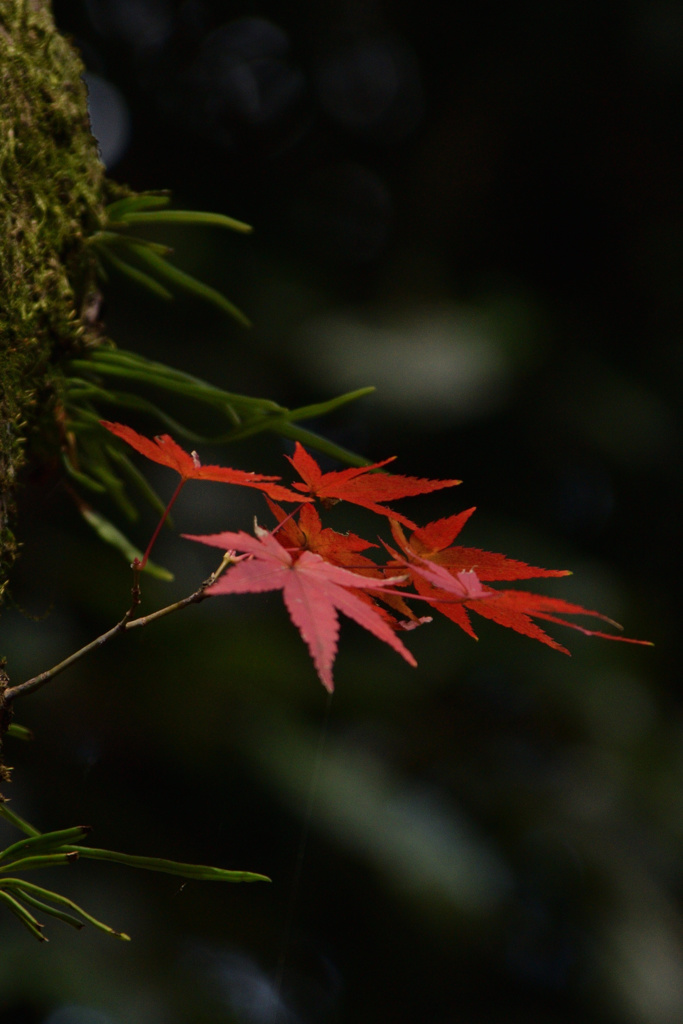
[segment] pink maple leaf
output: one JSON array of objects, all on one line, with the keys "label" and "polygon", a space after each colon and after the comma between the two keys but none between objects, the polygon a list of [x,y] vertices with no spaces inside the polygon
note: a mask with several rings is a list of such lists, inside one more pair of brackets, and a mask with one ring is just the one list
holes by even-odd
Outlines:
[{"label": "pink maple leaf", "polygon": [[376,609],[355,594],[353,590],[381,590],[402,578],[372,579],[326,561],[317,553],[306,550],[299,553],[283,547],[271,534],[256,526],[256,538],[241,531],[199,536],[184,535],[189,539],[222,549],[239,551],[251,556],[228,569],[206,593],[213,595],[282,590],[285,604],[290,616],[308,647],[320,679],[330,693],[334,687],[332,673],[339,633],[338,611],[343,613],[392,647],[411,665],[416,666],[415,659]]}]

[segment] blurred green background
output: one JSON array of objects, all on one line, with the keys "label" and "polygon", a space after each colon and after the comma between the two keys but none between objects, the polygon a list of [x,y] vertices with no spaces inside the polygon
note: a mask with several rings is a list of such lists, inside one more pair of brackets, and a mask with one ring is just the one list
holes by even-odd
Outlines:
[{"label": "blurred green background", "polygon": [[[197,228],[163,232],[179,264],[223,291],[255,321],[248,333],[188,297],[168,306],[111,276],[103,316],[116,343],[233,389],[295,405],[374,383],[378,393],[315,426],[373,460],[396,454],[398,473],[464,479],[462,487],[400,505],[420,522],[478,505],[462,541],[575,575],[541,582],[537,589],[602,610],[657,647],[632,648],[550,628],[573,651],[571,659],[479,619],[477,645],[444,618],[409,635],[417,671],[351,624],[343,626],[331,707],[277,594],[211,601],[112,644],[19,706],[18,719],[37,733],[33,745],[7,740],[13,808],[44,829],[91,823],[94,845],[263,872],[272,886],[209,886],[89,862],[46,879],[134,938],[130,944],[49,923],[50,945],[40,946],[7,915],[0,917],[0,1020],[5,1024],[347,1024],[679,1023],[683,1018],[683,725],[677,651],[681,420],[681,96],[683,8],[671,0],[592,3],[304,2],[193,0],[61,0],[56,19],[81,48],[88,70],[93,125],[111,176],[138,189],[171,188],[176,206],[222,211],[256,226],[250,239]],[[14,683],[43,670],[111,625],[126,606],[130,582],[124,563],[86,531],[56,475],[30,483],[22,508],[23,553],[1,639]],[[180,533],[247,528],[263,499],[206,483],[186,488],[174,518]],[[166,533],[155,558],[177,572],[175,584],[144,583],[147,609],[184,595],[214,566],[211,554]],[[285,472],[287,445],[274,438],[201,455],[250,470]],[[337,510],[329,524],[367,534],[377,522]],[[204,413],[185,406],[173,409],[199,429],[212,429]],[[155,522],[147,512],[131,531],[143,547]],[[171,474],[149,467],[150,480],[170,495]],[[131,424],[150,434],[159,426],[141,418]]]}]

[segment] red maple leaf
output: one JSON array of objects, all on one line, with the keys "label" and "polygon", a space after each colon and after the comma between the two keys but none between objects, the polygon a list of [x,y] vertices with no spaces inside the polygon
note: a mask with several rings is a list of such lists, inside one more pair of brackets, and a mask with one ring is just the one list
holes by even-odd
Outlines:
[{"label": "red maple leaf", "polygon": [[257,527],[257,536],[253,537],[241,531],[201,536],[184,536],[196,541],[226,550],[236,550],[251,556],[228,569],[207,592],[212,595],[282,590],[284,601],[290,616],[307,645],[322,683],[330,693],[334,689],[332,673],[339,632],[338,612],[342,612],[392,647],[414,667],[415,660],[377,610],[361,599],[353,590],[380,589],[396,582],[395,579],[369,579],[326,561],[319,554],[306,550],[298,552],[288,550],[269,533]]},{"label": "red maple leaf", "polygon": [[559,616],[582,615],[600,619],[621,630],[619,624],[602,614],[564,600],[516,590],[499,591],[482,585],[478,580],[505,580],[567,575],[566,571],[539,569],[497,554],[459,547],[446,547],[458,533],[474,508],[455,516],[437,521],[415,532],[408,542],[398,523],[391,523],[392,532],[405,557],[401,558],[389,549],[394,556],[385,571],[392,572],[405,570],[411,575],[416,591],[471,636],[477,639],[468,614],[469,610],[567,654],[568,650],[546,633],[533,619],[540,619],[563,625],[588,635],[637,644],[652,645],[646,642],[586,628]]},{"label": "red maple leaf", "polygon": [[570,570],[550,570],[528,565],[523,562],[511,559],[504,555],[472,548],[451,545],[476,508],[470,508],[456,515],[436,521],[414,531],[408,541],[399,525],[391,524],[393,537],[408,557],[416,555],[456,572],[474,570],[480,579],[488,582],[570,575]]},{"label": "red maple leaf", "polygon": [[376,544],[365,540],[352,532],[342,534],[328,527],[323,528],[319,514],[312,503],[303,505],[296,520],[266,496],[269,507],[281,525],[274,533],[278,541],[288,549],[307,550],[317,553],[331,563],[360,570],[366,569],[373,570],[379,579],[383,575],[377,565],[370,559],[358,553],[370,548],[378,548]]},{"label": "red maple leaf", "polygon": [[[412,573],[416,590],[439,611],[458,625],[473,638],[477,639],[467,611],[472,611],[499,624],[545,644],[565,654],[570,654],[569,650],[545,632],[533,619],[541,619],[569,627],[589,636],[651,646],[650,642],[638,640],[586,628],[561,616],[568,615],[583,615],[600,619],[620,629],[619,625],[603,614],[563,600],[532,593],[514,590],[497,591],[488,587],[482,587],[483,593],[458,599],[453,597],[452,590],[433,586],[424,578],[419,578],[416,573]],[[457,578],[461,583],[468,573],[461,571]]]},{"label": "red maple leaf", "polygon": [[174,470],[180,475],[182,484],[191,479],[215,481],[252,487],[264,491],[272,497],[279,500],[303,502],[311,500],[297,494],[286,488],[272,482],[281,479],[277,476],[270,476],[213,465],[203,466],[195,452],[187,453],[168,434],[160,435],[151,440],[122,424],[101,420],[101,425],[150,460]]},{"label": "red maple leaf", "polygon": [[652,646],[651,642],[639,640],[585,628],[558,615],[579,615],[597,618],[621,630],[621,626],[603,614],[563,600],[542,595],[513,590],[492,591],[485,601],[466,602],[465,606],[481,615],[531,638],[536,639],[565,654],[571,654],[566,648],[551,637],[533,621],[534,618],[556,623],[576,630],[586,635],[641,645]]},{"label": "red maple leaf", "polygon": [[294,482],[293,487],[326,503],[333,503],[343,500],[362,506],[372,511],[392,518],[414,530],[416,525],[402,515],[396,513],[381,503],[405,497],[422,494],[459,484],[458,480],[436,481],[406,476],[370,472],[384,466],[393,461],[393,457],[373,465],[323,473],[315,460],[297,441],[294,457],[287,457],[304,482]]}]

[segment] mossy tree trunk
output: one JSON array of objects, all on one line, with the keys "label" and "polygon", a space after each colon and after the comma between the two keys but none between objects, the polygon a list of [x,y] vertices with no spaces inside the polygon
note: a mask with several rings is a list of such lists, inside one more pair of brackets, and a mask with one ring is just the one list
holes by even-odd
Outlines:
[{"label": "mossy tree trunk", "polygon": [[[55,457],[60,448],[59,408],[65,361],[98,342],[96,267],[86,239],[103,223],[105,204],[113,199],[113,187],[107,182],[90,129],[82,64],[69,42],[56,31],[48,0],[2,0],[0,7],[0,599],[19,546],[15,519],[15,494],[22,467],[43,457]],[[8,710],[1,699],[8,679],[0,666],[0,737],[7,727]],[[0,779],[7,774],[0,763]]]},{"label": "mossy tree trunk", "polygon": [[36,450],[56,454],[60,445],[58,421],[60,385],[65,360],[97,341],[95,264],[85,240],[103,222],[105,205],[112,197],[89,125],[82,63],[68,41],[56,31],[47,0],[2,0],[0,7],[0,594],[5,588],[8,572],[17,554],[14,496],[20,469]]}]

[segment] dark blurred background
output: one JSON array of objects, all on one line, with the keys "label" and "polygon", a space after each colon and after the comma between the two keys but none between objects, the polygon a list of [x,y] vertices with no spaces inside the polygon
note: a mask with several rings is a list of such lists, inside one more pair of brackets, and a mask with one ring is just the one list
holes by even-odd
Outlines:
[{"label": "dark blurred background", "polygon": [[[329,1024],[679,1023],[683,1018],[683,730],[677,644],[679,565],[682,212],[680,198],[683,7],[672,0],[482,3],[351,0],[291,3],[147,0],[65,0],[54,5],[58,24],[75,39],[87,64],[93,126],[111,176],[139,190],[170,188],[177,207],[221,211],[254,224],[253,238],[191,228],[163,231],[181,266],[221,289],[255,321],[249,334],[189,297],[167,306],[113,276],[104,293],[107,330],[117,343],[232,389],[297,405],[374,383],[376,394],[314,426],[374,460],[396,454],[398,473],[464,479],[462,487],[401,506],[422,522],[478,505],[462,542],[575,573],[536,588],[608,613],[655,649],[608,643],[550,626],[572,659],[478,619],[478,645],[444,619],[409,635],[417,671],[350,624],[343,628],[331,708],[277,595],[209,602],[111,645],[20,706],[19,719],[37,733],[31,747],[8,739],[13,807],[45,829],[86,822],[94,826],[93,844],[267,873],[272,886],[210,886],[90,863],[52,881],[134,939],[129,944],[49,923],[50,946],[38,947],[13,919],[0,919],[0,1021],[21,1024]],[[87,533],[60,486],[33,484],[24,502],[22,532],[26,545],[2,639],[14,682],[48,667],[116,621],[131,585],[122,561]],[[186,490],[175,518],[181,532],[245,528],[262,504],[209,486]],[[174,584],[145,583],[149,609],[186,594],[214,566],[211,557],[168,534],[156,556],[178,576]],[[228,465],[282,472],[287,444],[274,438],[213,454]],[[334,512],[329,525],[366,532],[377,522]],[[147,513],[133,530],[143,547],[154,521]],[[207,429],[205,413],[183,407],[184,420]],[[162,493],[170,494],[170,474],[149,472]]]}]

